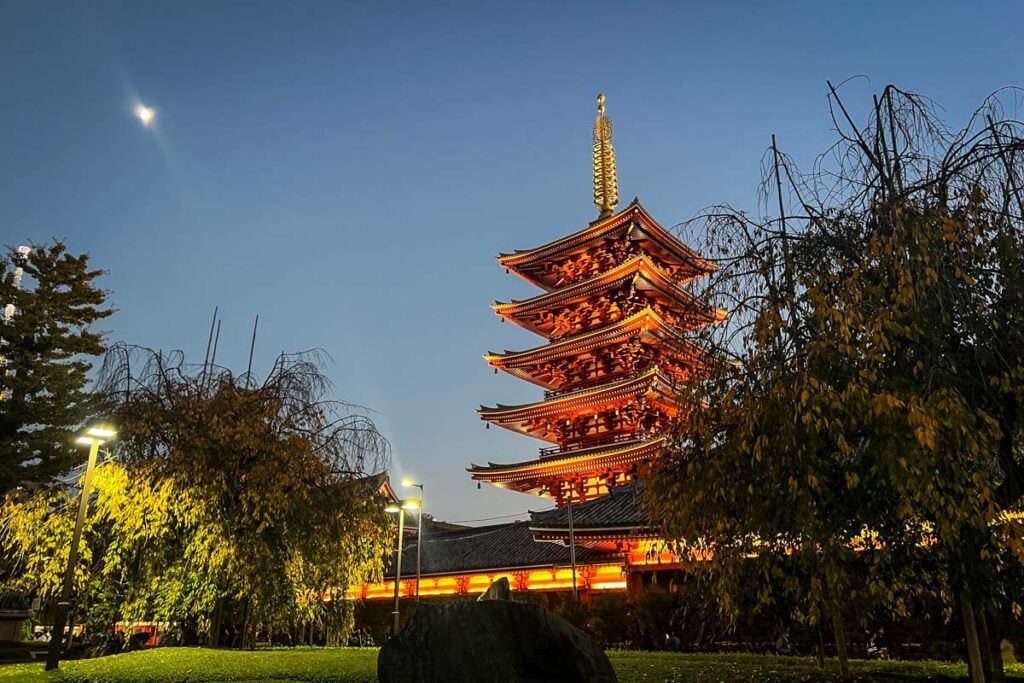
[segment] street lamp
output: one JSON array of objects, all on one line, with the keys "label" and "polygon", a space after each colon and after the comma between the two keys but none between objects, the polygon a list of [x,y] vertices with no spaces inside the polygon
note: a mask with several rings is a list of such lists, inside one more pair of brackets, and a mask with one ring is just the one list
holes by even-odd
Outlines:
[{"label": "street lamp", "polygon": [[423,529],[422,525],[423,519],[423,514],[422,507],[424,492],[424,487],[422,483],[416,483],[409,477],[404,477],[401,482],[404,487],[417,487],[420,491],[420,508],[418,514],[417,537],[416,584],[416,601],[419,602],[420,598],[421,566],[421,551],[423,543]]},{"label": "street lamp", "polygon": [[109,427],[96,425],[87,429],[85,434],[76,439],[76,444],[90,446],[86,471],[82,481],[79,508],[59,600],[55,609],[54,630],[49,645],[45,667],[47,671],[57,669],[64,640],[64,629],[67,623],[74,574],[78,559],[79,546],[90,494],[91,481],[100,445],[116,437],[117,431]]},{"label": "street lamp", "polygon": [[399,608],[401,573],[402,553],[403,544],[405,511],[421,508],[421,502],[417,499],[405,499],[388,505],[384,510],[389,513],[397,513],[399,517],[399,527],[397,553],[395,568],[393,624],[392,636],[396,636],[399,628]]}]

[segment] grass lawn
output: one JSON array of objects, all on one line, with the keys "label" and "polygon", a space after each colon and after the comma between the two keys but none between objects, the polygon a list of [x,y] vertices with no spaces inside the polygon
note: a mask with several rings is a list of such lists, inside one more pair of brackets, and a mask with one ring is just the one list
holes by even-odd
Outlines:
[{"label": "grass lawn", "polygon": [[[350,683],[373,683],[376,679],[376,648],[297,648],[245,652],[191,648],[162,648],[155,650],[63,663],[60,672],[45,673],[42,664],[16,664],[0,666],[0,683],[11,681],[40,682],[44,681],[110,683],[197,681],[272,681]],[[770,681],[781,682],[837,680],[835,661],[830,661],[827,673],[818,672],[814,659],[733,654],[682,654],[611,651],[609,655],[622,683],[648,682],[667,683],[690,681]],[[885,662],[856,660],[851,665],[858,681],[966,681],[965,666],[933,662]],[[1024,681],[1024,665],[1010,665],[1007,673],[1010,680]]]}]

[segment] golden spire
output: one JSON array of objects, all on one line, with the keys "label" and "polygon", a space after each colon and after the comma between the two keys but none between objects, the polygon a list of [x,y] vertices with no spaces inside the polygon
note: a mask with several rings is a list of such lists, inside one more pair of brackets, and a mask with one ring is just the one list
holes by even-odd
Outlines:
[{"label": "golden spire", "polygon": [[598,112],[593,131],[593,162],[594,204],[600,210],[599,220],[612,215],[619,202],[615,154],[612,142],[612,122],[605,114],[604,95],[599,93],[597,97],[598,107]]}]

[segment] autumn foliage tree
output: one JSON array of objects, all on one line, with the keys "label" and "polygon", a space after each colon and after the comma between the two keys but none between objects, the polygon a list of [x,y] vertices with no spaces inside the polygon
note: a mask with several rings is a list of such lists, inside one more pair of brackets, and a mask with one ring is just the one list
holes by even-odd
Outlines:
[{"label": "autumn foliage tree", "polygon": [[[81,611],[129,620],[153,619],[185,625],[216,643],[223,623],[231,622],[244,633],[256,624],[280,628],[317,619],[341,636],[350,615],[338,608],[348,587],[380,574],[391,528],[376,493],[380,483],[372,476],[386,467],[387,443],[364,412],[327,396],[329,387],[316,352],[281,355],[264,381],[208,364],[200,367],[185,366],[181,353],[166,354],[120,344],[109,351],[101,375],[101,386],[120,434],[107,461],[96,470],[96,496],[83,545],[83,566],[78,582],[82,597]],[[5,545],[22,560],[21,582],[39,585],[44,597],[56,591],[54,564],[60,564],[71,520],[64,501],[31,500],[9,504],[5,512]],[[33,538],[28,529],[40,523],[49,526],[49,533]]]},{"label": "autumn foliage tree", "polygon": [[839,139],[805,176],[773,144],[767,155],[761,219],[721,206],[699,220],[722,264],[711,290],[733,314],[730,323],[701,339],[724,361],[684,399],[692,414],[650,485],[652,511],[673,538],[712,550],[711,573],[726,599],[741,564],[762,566],[762,593],[767,601],[779,587],[800,597],[796,618],[832,620],[844,675],[844,613],[867,617],[877,605],[899,612],[918,591],[932,590],[962,619],[973,681],[1002,679],[998,625],[1011,614],[1020,592],[1007,577],[1024,555],[1018,512],[1024,490],[1021,404],[1024,368],[1024,127],[1005,114],[1020,98],[1016,91],[997,92],[960,131],[945,128],[926,99],[890,86],[874,99],[865,124],[858,126],[831,84],[829,101]]}]

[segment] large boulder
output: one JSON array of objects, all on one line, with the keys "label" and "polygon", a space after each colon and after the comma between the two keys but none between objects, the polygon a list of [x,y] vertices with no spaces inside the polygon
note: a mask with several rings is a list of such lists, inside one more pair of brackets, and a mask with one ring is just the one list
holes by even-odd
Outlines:
[{"label": "large boulder", "polygon": [[441,606],[419,605],[401,632],[383,644],[378,657],[378,678],[381,683],[612,683],[617,680],[610,662],[601,648],[585,634],[554,613],[537,605],[506,600],[483,600]]},{"label": "large boulder", "polygon": [[512,595],[509,581],[507,577],[502,577],[492,583],[490,587],[476,599],[479,601],[490,600],[512,600]]}]

